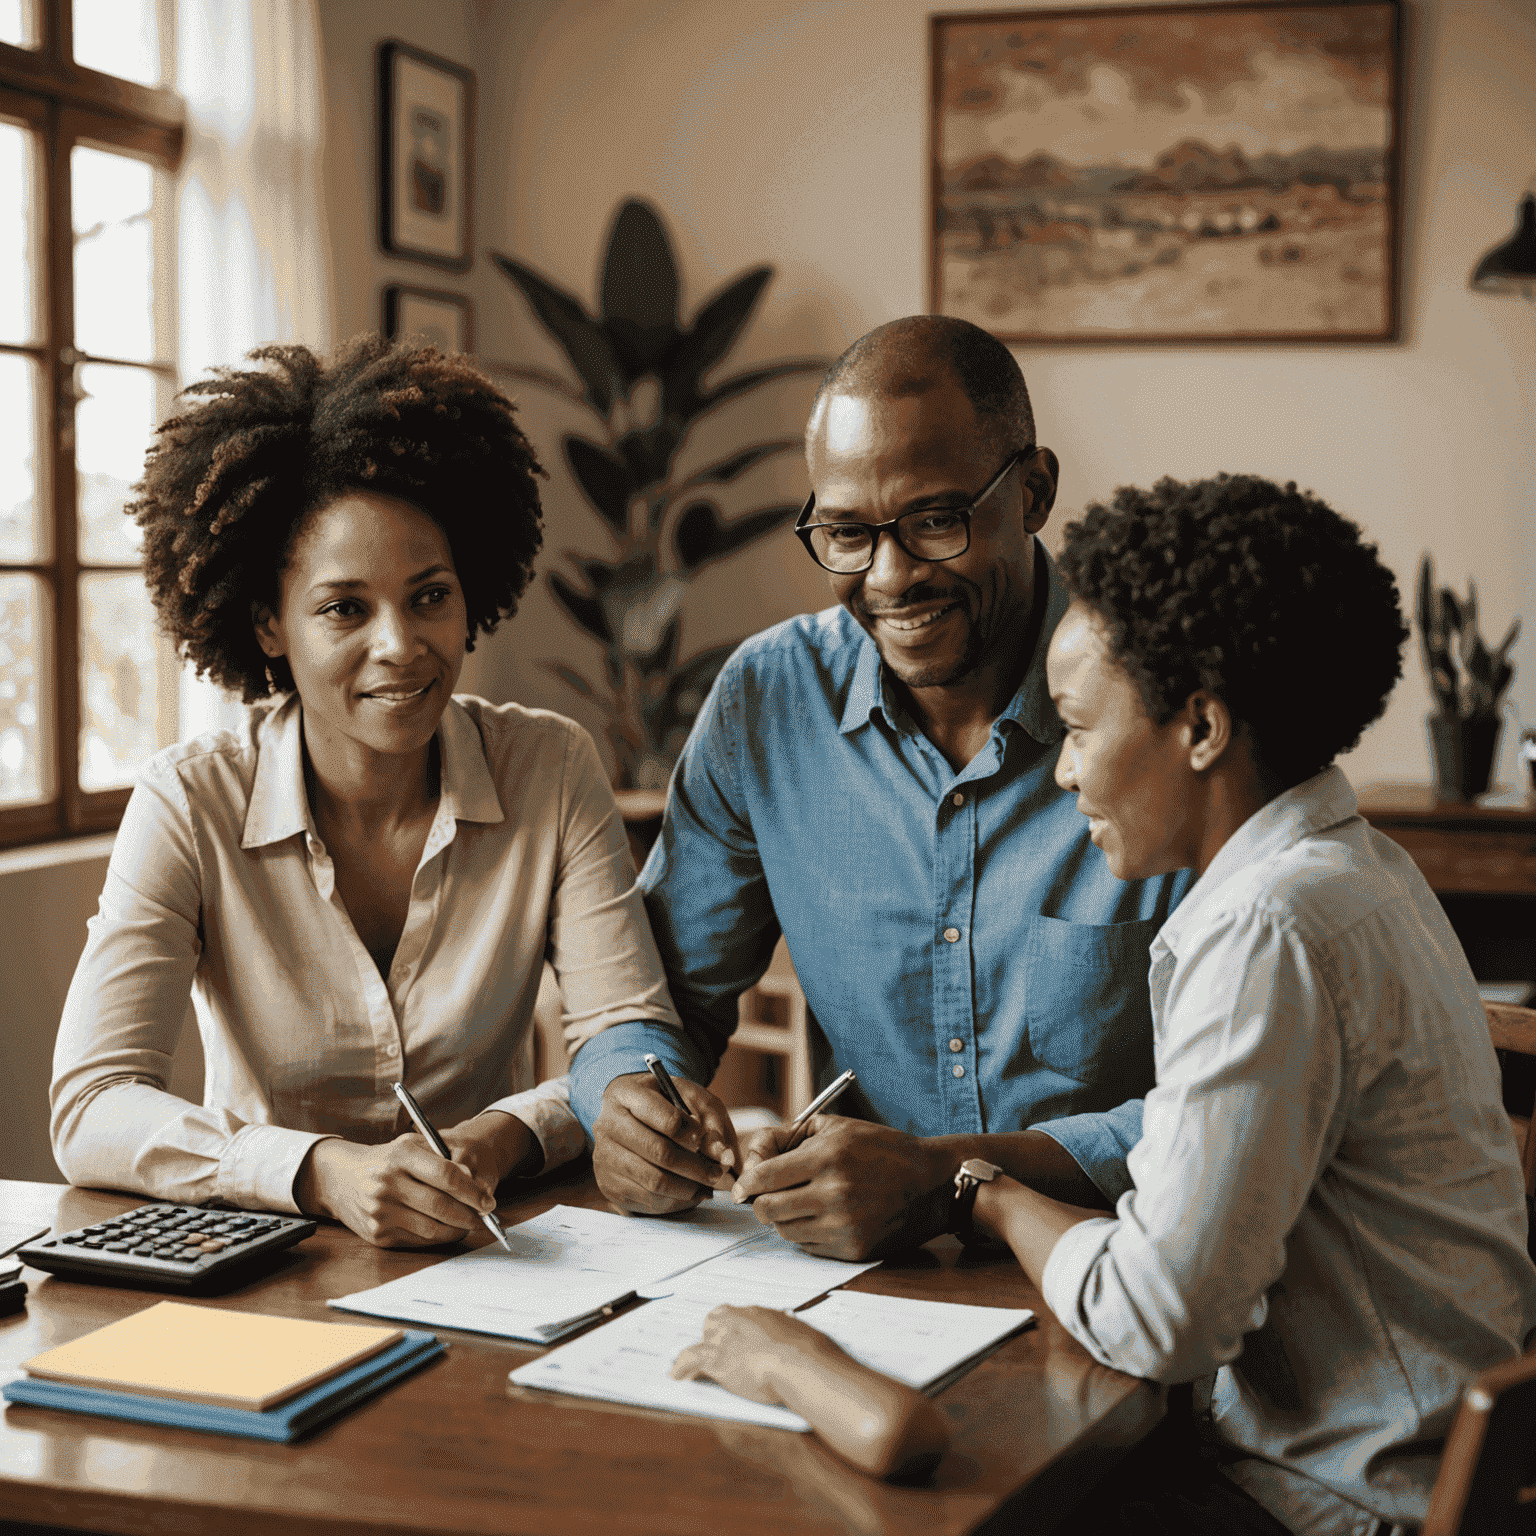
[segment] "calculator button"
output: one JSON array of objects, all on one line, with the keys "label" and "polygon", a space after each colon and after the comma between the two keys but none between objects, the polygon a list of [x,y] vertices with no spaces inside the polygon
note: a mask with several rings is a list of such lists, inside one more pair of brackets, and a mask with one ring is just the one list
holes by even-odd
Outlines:
[{"label": "calculator button", "polygon": [[202,1257],[201,1249],[194,1247],[185,1247],[167,1256],[176,1262],[193,1262]]},{"label": "calculator button", "polygon": [[70,1233],[62,1236],[58,1241],[62,1243],[78,1243],[82,1241],[82,1235],[78,1233]]},{"label": "calculator button", "polygon": [[114,1241],[104,1244],[105,1251],[114,1252],[124,1252],[128,1251],[130,1245],[126,1242],[120,1241]]},{"label": "calculator button", "polygon": [[150,1245],[141,1245],[135,1247],[130,1250],[134,1255],[143,1256],[152,1255],[155,1250]]},{"label": "calculator button", "polygon": [[106,1240],[99,1237],[87,1237],[82,1240],[82,1246],[86,1248],[95,1250],[103,1248]]}]

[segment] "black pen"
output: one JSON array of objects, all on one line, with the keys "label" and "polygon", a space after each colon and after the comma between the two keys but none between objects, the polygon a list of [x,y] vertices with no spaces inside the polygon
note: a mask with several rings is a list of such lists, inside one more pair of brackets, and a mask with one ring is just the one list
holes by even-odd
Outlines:
[{"label": "black pen", "polygon": [[[428,1142],[437,1154],[449,1162],[453,1161],[452,1154],[436,1130],[427,1119],[414,1097],[401,1081],[392,1085],[394,1092],[406,1110],[416,1129]],[[511,1246],[504,1230],[492,1214],[480,1212],[480,1219],[505,1250],[512,1252]]]}]

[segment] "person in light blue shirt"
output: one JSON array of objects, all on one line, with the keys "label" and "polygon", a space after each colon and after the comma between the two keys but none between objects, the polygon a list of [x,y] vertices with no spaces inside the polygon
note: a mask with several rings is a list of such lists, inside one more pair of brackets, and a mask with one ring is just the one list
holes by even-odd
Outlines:
[{"label": "person in light blue shirt", "polygon": [[[1011,353],[983,331],[958,320],[915,316],[872,331],[832,367],[806,429],[812,495],[796,528],[841,606],[786,622],[745,643],[722,670],[684,751],[642,884],[683,1030],[624,1024],[587,1043],[572,1063],[572,1107],[594,1136],[594,1166],[603,1192],[627,1210],[676,1210],[746,1171],[759,1215],[811,1251],[852,1258],[924,1241],[949,1226],[957,1162],[983,1155],[1043,1189],[1097,1208],[1126,1190],[1125,1155],[1141,1134],[1138,1098],[1152,1083],[1147,947],[1188,883],[1182,874],[1128,882],[1114,876],[1052,772],[1063,728],[1048,697],[1043,658],[1069,598],[1038,538],[1056,494],[1057,458],[1036,444],[1027,388]],[[735,1024],[737,996],[761,975],[782,932],[808,1001],[818,1077],[853,1067],[859,1088],[786,1155],[771,1132],[756,1141],[738,1170],[723,1109],[705,1089]],[[646,1051],[663,1059],[694,1113],[685,1121],[639,1069]]]}]

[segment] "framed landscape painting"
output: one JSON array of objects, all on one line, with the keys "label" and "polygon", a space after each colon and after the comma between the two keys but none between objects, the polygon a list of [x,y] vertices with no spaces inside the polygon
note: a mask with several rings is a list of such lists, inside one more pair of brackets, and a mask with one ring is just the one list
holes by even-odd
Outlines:
[{"label": "framed landscape painting", "polygon": [[1399,8],[1396,0],[1352,4],[1231,4],[939,15],[931,18],[932,107],[930,309],[971,320],[1003,339],[1044,343],[1125,341],[1392,340],[1397,332]]}]

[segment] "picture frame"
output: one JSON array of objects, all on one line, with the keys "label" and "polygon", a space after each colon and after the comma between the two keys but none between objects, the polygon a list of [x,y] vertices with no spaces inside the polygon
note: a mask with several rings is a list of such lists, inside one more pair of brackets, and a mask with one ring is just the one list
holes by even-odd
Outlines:
[{"label": "picture frame", "polygon": [[461,294],[395,284],[385,286],[382,292],[382,335],[391,340],[416,337],[449,352],[469,353],[473,346],[473,314],[471,301]]},{"label": "picture frame", "polygon": [[381,247],[389,254],[463,272],[472,265],[472,186],[475,77],[473,71],[394,39],[379,45],[379,202]]},{"label": "picture frame", "polygon": [[929,304],[931,312],[970,319],[1005,341],[1050,345],[1121,343],[1388,342],[1398,340],[1402,35],[1400,0],[1227,3],[938,14],[931,17]]}]

